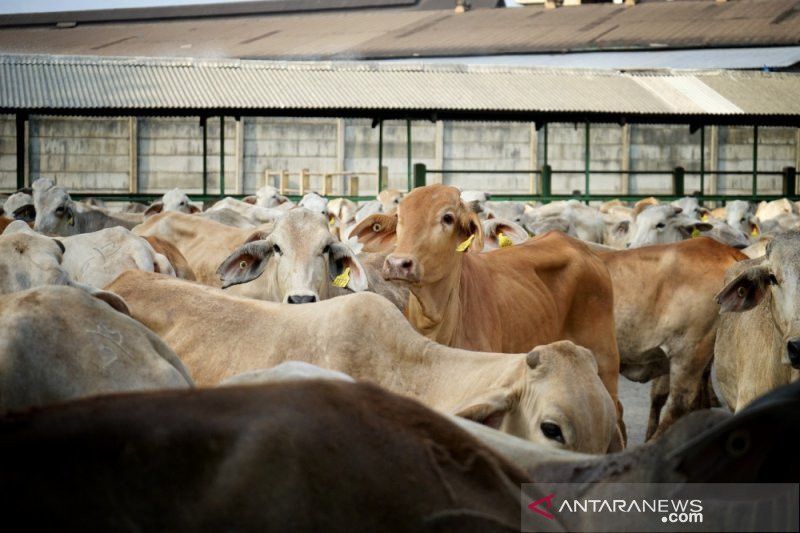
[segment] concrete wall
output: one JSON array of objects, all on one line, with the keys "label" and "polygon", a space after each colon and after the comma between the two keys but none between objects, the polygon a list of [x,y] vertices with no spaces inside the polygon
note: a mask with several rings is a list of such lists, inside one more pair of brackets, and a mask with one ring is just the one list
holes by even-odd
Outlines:
[{"label": "concrete wall", "polygon": [[[442,182],[468,189],[481,189],[499,193],[528,193],[531,189],[530,173],[511,174],[464,173],[457,170],[537,170],[546,161],[554,169],[553,192],[566,193],[585,190],[585,128],[583,124],[549,124],[546,158],[543,132],[526,123],[414,122],[411,133],[412,162],[451,172],[429,174],[428,182]],[[267,117],[244,117],[239,124],[231,117],[225,121],[225,192],[253,192],[264,183],[266,170],[291,172],[290,186],[297,189],[301,169],[312,172],[311,189],[321,190],[323,173],[346,171],[359,173],[361,194],[375,194],[377,187],[379,128],[373,128],[370,120]],[[31,118],[28,147],[30,177],[49,177],[73,190],[126,192],[130,184],[131,161],[130,122],[128,118],[103,119],[35,116]],[[592,193],[619,194],[627,189],[632,193],[671,193],[671,168],[680,165],[687,169],[686,193],[699,190],[700,132],[690,133],[689,126],[595,124],[590,127],[590,172]],[[140,192],[161,192],[176,186],[196,194],[202,190],[202,130],[197,118],[139,118],[134,125],[137,183]],[[750,193],[753,128],[735,127],[706,128],[705,169],[723,171],[717,180],[711,174],[706,177],[706,193]],[[759,128],[758,170],[779,171],[785,166],[798,166],[800,134],[794,128]],[[383,166],[388,167],[390,187],[406,189],[408,176],[408,141],[406,121],[384,122]],[[15,128],[13,116],[1,116],[0,121],[0,187],[7,191],[15,187]],[[219,191],[219,120],[212,118],[208,124],[208,189],[211,194]],[[780,192],[780,176],[759,176],[759,193]],[[633,171],[656,170],[664,174],[633,176],[629,182],[622,170],[628,168]],[[344,177],[333,180],[336,193],[344,190]],[[724,171],[746,171],[747,175],[730,175]]]}]

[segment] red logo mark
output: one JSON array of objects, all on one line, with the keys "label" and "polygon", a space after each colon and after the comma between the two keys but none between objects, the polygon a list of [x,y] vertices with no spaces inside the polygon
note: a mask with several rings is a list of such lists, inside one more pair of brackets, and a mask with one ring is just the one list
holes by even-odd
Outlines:
[{"label": "red logo mark", "polygon": [[534,512],[539,514],[544,517],[551,520],[554,519],[554,515],[550,513],[545,510],[539,508],[540,505],[544,503],[547,509],[551,509],[553,506],[552,500],[555,495],[554,493],[547,496],[541,498],[533,502],[528,505],[528,509]]}]

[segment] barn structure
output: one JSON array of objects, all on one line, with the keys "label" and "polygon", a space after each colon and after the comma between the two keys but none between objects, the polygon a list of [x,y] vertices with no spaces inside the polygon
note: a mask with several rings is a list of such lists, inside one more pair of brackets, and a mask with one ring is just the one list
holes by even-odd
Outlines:
[{"label": "barn structure", "polygon": [[549,199],[577,194],[586,199],[700,193],[708,199],[796,194],[793,169],[800,165],[800,75],[795,73],[800,56],[795,28],[800,17],[791,0],[643,2],[633,6],[597,4],[546,10],[542,5],[509,10],[491,2],[476,2],[465,14],[440,1],[376,1],[311,3],[250,2],[226,12],[220,7],[0,16],[0,188],[10,191],[39,176],[50,177],[74,191],[103,196],[153,196],[176,185],[200,196],[250,193],[266,182],[298,192],[309,189],[367,197],[382,187],[407,188],[416,183],[438,181],[505,194]]}]

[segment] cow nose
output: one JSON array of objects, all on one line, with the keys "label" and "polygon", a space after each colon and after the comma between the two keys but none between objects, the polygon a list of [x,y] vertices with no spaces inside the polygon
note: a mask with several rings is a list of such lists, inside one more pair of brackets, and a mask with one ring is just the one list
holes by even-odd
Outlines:
[{"label": "cow nose", "polygon": [[314,295],[289,295],[287,298],[287,303],[292,304],[298,304],[313,303],[317,301],[317,297]]},{"label": "cow nose", "polygon": [[787,348],[788,356],[791,366],[795,369],[800,369],[800,338],[796,338],[791,340],[787,343]]},{"label": "cow nose", "polygon": [[418,281],[418,276],[417,265],[413,258],[409,256],[402,256],[388,255],[385,261],[383,269],[383,277],[386,279],[398,279],[410,281]]}]

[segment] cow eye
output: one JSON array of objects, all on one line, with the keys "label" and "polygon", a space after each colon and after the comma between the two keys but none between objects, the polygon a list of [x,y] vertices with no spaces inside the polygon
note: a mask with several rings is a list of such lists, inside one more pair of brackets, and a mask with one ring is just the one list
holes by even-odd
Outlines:
[{"label": "cow eye", "polygon": [[323,248],[322,253],[323,255],[328,254],[330,251],[330,245],[327,245]]},{"label": "cow eye", "polygon": [[551,422],[544,422],[540,424],[540,428],[545,437],[551,440],[554,440],[561,443],[565,443],[564,437],[560,427],[556,424]]},{"label": "cow eye", "polygon": [[742,222],[742,223],[746,221],[746,220],[745,218],[741,218],[740,222]]},{"label": "cow eye", "polygon": [[448,213],[442,217],[442,223],[450,225],[454,223],[454,217],[452,214]]},{"label": "cow eye", "polygon": [[276,255],[280,255],[282,252],[280,247],[276,244],[274,245],[273,246],[273,251]]},{"label": "cow eye", "polygon": [[665,227],[665,224],[661,222],[660,222],[656,224],[656,228],[659,229],[661,229]]},{"label": "cow eye", "polygon": [[55,210],[56,215],[61,216],[65,213],[65,209],[62,205]]}]

